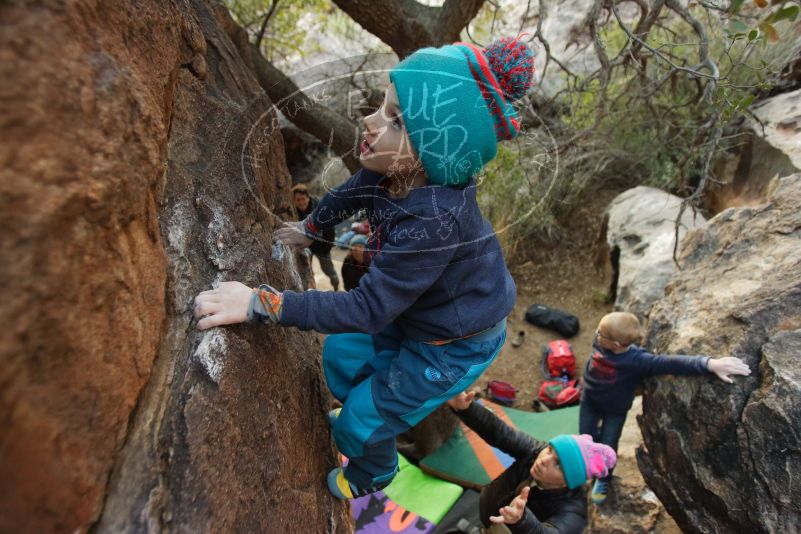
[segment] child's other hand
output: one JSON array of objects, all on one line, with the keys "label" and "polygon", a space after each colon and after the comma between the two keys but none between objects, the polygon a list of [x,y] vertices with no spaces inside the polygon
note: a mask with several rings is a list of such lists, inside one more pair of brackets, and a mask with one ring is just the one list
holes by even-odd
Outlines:
[{"label": "child's other hand", "polygon": [[198,328],[203,331],[216,326],[246,322],[248,308],[253,289],[239,282],[221,282],[218,288],[202,292],[195,298],[194,316],[199,319]]},{"label": "child's other hand", "polygon": [[500,516],[490,516],[490,522],[495,523],[516,524],[523,516],[531,487],[527,486],[522,489],[520,494],[512,500],[509,505],[499,509]]},{"label": "child's other hand", "polygon": [[750,368],[740,358],[734,357],[724,357],[719,359],[711,358],[708,362],[708,370],[713,373],[721,380],[728,383],[733,383],[731,376],[739,375],[742,376],[749,376],[751,372]]},{"label": "child's other hand", "polygon": [[476,395],[476,391],[464,391],[460,393],[456,396],[452,398],[447,401],[450,407],[457,411],[462,411],[468,409],[470,405],[474,399]]},{"label": "child's other hand", "polygon": [[306,236],[303,229],[303,222],[284,222],[282,226],[274,232],[274,239],[281,244],[292,246],[293,248],[300,249],[308,247],[313,243],[313,240]]}]

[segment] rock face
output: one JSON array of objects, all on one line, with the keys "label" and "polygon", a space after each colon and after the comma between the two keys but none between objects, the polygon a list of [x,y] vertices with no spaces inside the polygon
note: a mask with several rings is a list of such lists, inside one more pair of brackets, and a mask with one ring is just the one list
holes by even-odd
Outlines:
[{"label": "rock face", "polygon": [[[771,146],[785,154],[791,165],[785,166],[801,171],[801,154],[798,149],[801,144],[801,89],[781,94],[762,101],[752,107],[751,111],[760,122],[750,122],[749,126],[756,134],[761,136]],[[775,171],[784,176],[781,168]]]},{"label": "rock face", "polygon": [[[673,257],[676,234],[675,224],[681,204],[680,198],[655,188],[639,186],[624,192],[615,198],[607,210],[607,224],[606,239],[613,267],[613,278],[611,294],[615,295],[615,309],[629,311],[643,317],[654,303],[664,295],[664,289],[675,269]],[[682,215],[679,231],[679,240],[683,239],[688,230],[702,226],[706,222],[702,215],[694,213],[689,207]]]},{"label": "rock face", "polygon": [[759,121],[749,120],[739,151],[716,169],[717,178],[723,184],[710,186],[705,199],[707,207],[712,213],[717,213],[729,207],[753,206],[764,203],[770,194],[775,179],[801,172],[801,89],[764,99],[751,107],[750,111]]},{"label": "rock face", "polygon": [[711,377],[662,377],[647,381],[640,423],[647,452],[638,449],[638,461],[644,477],[684,532],[724,533],[737,532],[762,533],[796,532],[801,522],[801,346],[801,174],[781,179],[767,203],[755,208],[728,209],[712,219],[705,228],[688,234],[681,255],[682,271],[676,274],[666,289],[667,296],[651,309],[648,339],[651,348],[660,353],[731,355],[743,358],[752,369],[752,376],[729,385]]},{"label": "rock face", "polygon": [[349,532],[346,506],[333,502],[321,481],[336,460],[325,418],[328,405],[319,362],[319,344],[312,334],[242,325],[200,333],[192,320],[192,298],[220,280],[267,281],[279,287],[304,288],[309,269],[300,255],[271,259],[271,230],[290,214],[289,179],[271,105],[231,43],[235,28],[223,7],[207,0],[123,2],[48,2],[46,7],[2,5],[0,41],[0,267],[3,293],[0,371],[0,481],[0,532],[162,531],[213,532]]}]

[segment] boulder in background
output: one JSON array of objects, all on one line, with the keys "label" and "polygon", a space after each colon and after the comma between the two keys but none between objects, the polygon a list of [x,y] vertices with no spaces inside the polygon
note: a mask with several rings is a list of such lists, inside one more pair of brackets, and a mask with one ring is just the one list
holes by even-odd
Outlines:
[{"label": "boulder in background", "polygon": [[752,376],[727,384],[712,377],[662,377],[646,380],[641,425],[645,448],[638,450],[638,460],[643,476],[684,532],[713,533],[795,533],[801,520],[801,326],[801,174],[781,179],[766,204],[750,208],[728,209],[712,219],[706,227],[689,233],[680,256],[681,269],[666,288],[666,296],[651,309],[647,343],[656,353],[727,355],[740,357],[752,368]]}]

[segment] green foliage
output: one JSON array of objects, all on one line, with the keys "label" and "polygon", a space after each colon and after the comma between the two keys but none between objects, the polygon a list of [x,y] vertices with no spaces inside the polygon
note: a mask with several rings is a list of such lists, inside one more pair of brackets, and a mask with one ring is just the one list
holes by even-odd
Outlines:
[{"label": "green foliage", "polygon": [[800,10],[798,5],[785,1],[774,2],[769,6],[767,0],[759,0],[755,2],[759,10],[755,19],[756,25],[752,21],[750,24],[740,18],[743,0],[733,0],[729,8],[729,13],[733,16],[727,29],[729,36],[735,39],[745,37],[750,41],[756,40],[759,36],[763,36],[769,41],[775,43],[780,40],[779,32],[774,25],[779,22],[786,21],[792,22],[796,20]]},{"label": "green foliage", "polygon": [[[710,124],[726,126],[742,119],[756,92],[770,87],[770,79],[781,67],[787,56],[790,40],[767,46],[768,37],[761,33],[749,39],[750,27],[735,19],[728,27],[706,24],[709,41],[709,54],[720,70],[720,79],[707,100],[703,94],[709,79],[678,71],[670,72],[668,62],[650,56],[644,71],[632,62],[625,68],[614,68],[603,94],[599,77],[580,79],[566,95],[567,107],[562,119],[574,130],[588,132],[593,144],[605,145],[610,153],[624,154],[637,182],[678,191],[697,180],[705,168],[713,129]],[[659,51],[674,64],[698,70],[698,38],[689,25],[677,18],[669,27],[653,27],[646,43]],[[602,28],[601,37],[610,58],[615,58],[628,42],[628,35],[615,23]],[[725,150],[738,141],[735,136],[719,144],[717,151]],[[779,10],[781,20],[788,20],[792,13]]]},{"label": "green foliage", "polygon": [[478,180],[478,200],[483,216],[491,222],[507,258],[514,257],[521,242],[527,237],[556,238],[558,226],[557,218],[564,213],[570,202],[583,187],[574,183],[571,176],[560,173],[553,151],[554,147],[549,145],[547,136],[499,144],[496,158],[487,164]]},{"label": "green foliage", "polygon": [[320,31],[341,31],[344,24],[343,19],[351,20],[328,0],[222,0],[237,22],[245,28],[251,36],[251,41],[254,41],[260,30],[265,17],[269,13],[274,2],[278,2],[269,20],[261,46],[262,52],[268,60],[282,59],[294,53],[302,54],[317,51],[302,49],[309,28],[320,23],[323,27]]}]

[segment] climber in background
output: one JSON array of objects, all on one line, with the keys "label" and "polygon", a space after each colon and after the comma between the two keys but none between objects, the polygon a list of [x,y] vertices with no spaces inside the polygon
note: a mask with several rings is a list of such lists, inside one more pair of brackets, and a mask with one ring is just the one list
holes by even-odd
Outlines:
[{"label": "climber in background", "polygon": [[593,442],[590,435],[560,435],[545,443],[536,440],[527,434],[510,427],[488,409],[473,401],[476,391],[461,393],[447,402],[460,419],[490,445],[512,456],[516,460],[503,473],[482,489],[479,504],[480,519],[484,526],[498,525],[488,532],[505,531],[497,526],[503,525],[513,534],[547,533],[576,534],[583,532],[586,523],[587,505],[584,483],[589,479],[596,479],[606,476],[616,464],[616,454],[609,446]]},{"label": "climber in background", "polygon": [[342,412],[329,414],[338,450],[350,460],[345,468],[334,467],[327,476],[328,488],[338,499],[354,498],[385,488],[399,471],[395,437],[416,425],[436,408],[471,385],[496,358],[506,338],[506,317],[514,306],[516,290],[492,226],[482,217],[477,201],[475,176],[497,153],[497,142],[517,137],[521,122],[511,101],[523,97],[532,83],[534,55],[523,41],[505,37],[484,49],[465,43],[418,50],[391,69],[383,103],[375,113],[364,118],[364,132],[359,154],[363,167],[344,183],[327,194],[305,221],[285,224],[275,232],[276,241],[299,248],[307,247],[326,230],[365,209],[372,230],[364,249],[371,266],[355,288],[347,292],[277,290],[265,284],[253,289],[238,282],[226,282],[195,297],[199,329],[248,320],[328,333],[323,348],[323,369],[332,395],[343,403]]},{"label": "climber in background", "polygon": [[[318,259],[323,272],[329,279],[335,291],[339,289],[340,280],[331,257],[331,250],[333,246],[335,238],[335,229],[332,227],[321,232],[321,239],[315,239],[308,247],[313,255]],[[318,199],[310,195],[306,186],[302,184],[297,184],[292,187],[293,203],[297,213],[299,220],[303,220],[312,213],[319,203]]]},{"label": "climber in background", "polygon": [[367,272],[368,266],[366,262],[365,251],[365,246],[367,242],[367,235],[357,234],[349,241],[349,246],[350,250],[348,254],[343,260],[341,272],[344,289],[348,291],[357,287],[360,279]]},{"label": "climber in background", "polygon": [[[635,396],[635,390],[644,376],[670,374],[674,375],[715,374],[722,382],[733,383],[731,376],[749,376],[752,370],[740,359],[735,357],[712,358],[708,356],[654,355],[634,343],[641,339],[640,323],[636,315],[624,312],[614,312],[604,316],[598,325],[593,342],[593,352],[587,362],[583,376],[584,386],[580,404],[579,433],[592,435],[594,441],[608,445],[617,451],[618,443],[626,418]],[[600,504],[606,500],[612,476],[611,470],[607,476],[596,481],[591,496],[593,503]]]}]

